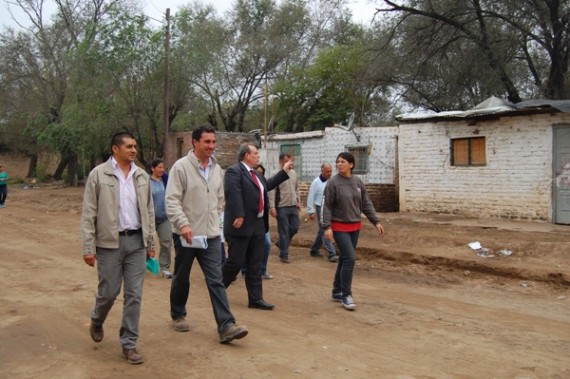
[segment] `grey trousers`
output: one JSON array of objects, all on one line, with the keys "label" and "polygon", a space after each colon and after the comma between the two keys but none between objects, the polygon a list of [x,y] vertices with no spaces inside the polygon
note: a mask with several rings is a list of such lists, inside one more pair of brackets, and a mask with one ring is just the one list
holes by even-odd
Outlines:
[{"label": "grey trousers", "polygon": [[121,289],[121,286],[124,282],[124,296],[122,321],[119,336],[121,345],[127,349],[136,348],[137,341],[139,334],[139,324],[144,277],[146,268],[146,254],[141,233],[128,236],[119,236],[119,249],[97,248],[96,258],[99,281],[95,304],[90,317],[95,324],[103,325]]},{"label": "grey trousers", "polygon": [[172,233],[171,225],[168,219],[164,222],[156,224],[156,229],[159,237],[160,249],[159,258],[159,262],[161,270],[170,270],[171,264]]}]

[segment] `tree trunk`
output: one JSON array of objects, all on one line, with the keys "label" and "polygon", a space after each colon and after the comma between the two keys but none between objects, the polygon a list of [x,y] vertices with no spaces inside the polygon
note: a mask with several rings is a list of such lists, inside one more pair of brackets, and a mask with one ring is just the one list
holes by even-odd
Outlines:
[{"label": "tree trunk", "polygon": [[38,155],[36,154],[32,154],[30,157],[30,159],[28,171],[26,178],[32,178],[35,176],[37,167],[38,159]]},{"label": "tree trunk", "polygon": [[68,176],[65,183],[71,186],[77,187],[78,183],[78,159],[77,155],[73,155],[75,156],[69,158],[67,168],[68,166]]},{"label": "tree trunk", "polygon": [[62,158],[62,159],[58,165],[58,167],[57,167],[53,177],[54,177],[55,180],[61,180],[65,169],[68,164],[68,159]]}]

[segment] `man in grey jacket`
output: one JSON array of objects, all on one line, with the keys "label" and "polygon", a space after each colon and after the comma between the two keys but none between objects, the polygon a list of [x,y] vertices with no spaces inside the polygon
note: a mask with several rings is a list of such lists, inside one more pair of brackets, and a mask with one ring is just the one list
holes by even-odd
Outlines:
[{"label": "man in grey jacket", "polygon": [[175,162],[170,171],[166,192],[166,210],[173,229],[175,252],[174,276],[172,280],[170,296],[172,326],[175,331],[187,332],[190,328],[186,318],[186,305],[190,290],[190,273],[194,259],[197,259],[204,274],[218,328],[220,343],[228,343],[235,339],[243,338],[249,333],[246,327],[237,325],[230,309],[225,287],[222,281],[220,224],[219,211],[223,209],[224,203],[223,177],[221,169],[213,155],[216,143],[215,131],[212,127],[202,126],[192,131],[193,149],[184,157]]},{"label": "man in grey jacket", "polygon": [[154,210],[148,173],[134,164],[137,155],[136,141],[132,135],[125,132],[114,134],[111,143],[112,155],[107,162],[101,164],[90,172],[85,187],[81,222],[84,262],[90,266],[94,266],[96,261],[99,280],[96,302],[91,314],[90,335],[95,342],[101,342],[104,335],[103,325],[121,289],[124,283],[124,302],[123,317],[119,334],[124,356],[130,364],[140,364],[144,362],[144,358],[136,349],[139,332],[139,324],[146,256],[154,257]]}]

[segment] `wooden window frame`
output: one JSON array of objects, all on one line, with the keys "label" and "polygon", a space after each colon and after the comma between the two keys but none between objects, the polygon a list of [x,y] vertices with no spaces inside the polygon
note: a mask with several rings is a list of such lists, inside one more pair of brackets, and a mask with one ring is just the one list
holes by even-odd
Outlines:
[{"label": "wooden window frame", "polygon": [[[357,174],[367,174],[369,170],[369,145],[351,145],[349,146],[345,146],[345,150],[353,155],[355,159],[356,163],[355,167],[353,168],[352,173]],[[358,151],[358,154],[354,153]]]},{"label": "wooden window frame", "polygon": [[[451,166],[462,167],[479,167],[486,166],[486,140],[484,136],[482,137],[475,137],[455,138],[450,140],[450,154]],[[465,144],[461,150],[459,144],[461,143]],[[461,153],[462,157],[459,156]]]}]

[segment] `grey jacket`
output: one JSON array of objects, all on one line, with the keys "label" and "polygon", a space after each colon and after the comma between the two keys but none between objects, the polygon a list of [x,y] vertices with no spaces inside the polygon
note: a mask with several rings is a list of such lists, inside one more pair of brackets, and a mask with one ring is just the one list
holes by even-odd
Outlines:
[{"label": "grey jacket", "polygon": [[[91,171],[87,179],[84,192],[81,222],[81,230],[84,255],[96,253],[96,247],[115,249],[119,248],[119,179],[115,176],[111,157],[107,162],[100,164]],[[154,211],[149,175],[138,166],[132,177],[134,182],[141,220],[144,244],[147,250],[154,250],[154,243],[153,239],[155,230]]]},{"label": "grey jacket", "polygon": [[331,226],[332,221],[336,221],[346,223],[352,223],[361,222],[361,216],[362,212],[374,226],[379,223],[374,207],[364,184],[361,179],[353,175],[349,179],[338,174],[328,180],[324,192],[324,196],[322,208],[321,223],[325,229]]}]

